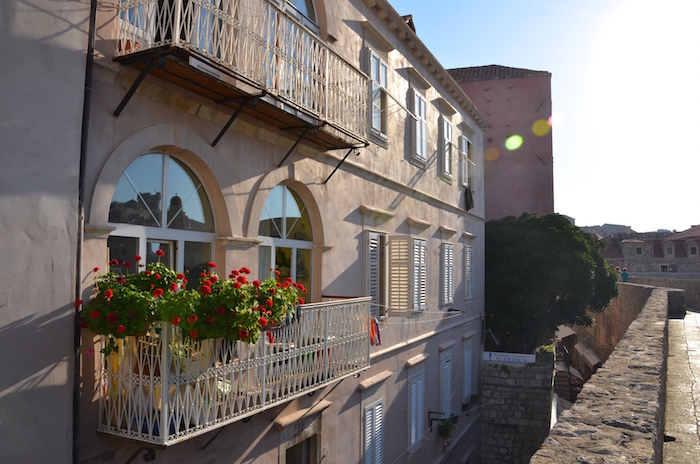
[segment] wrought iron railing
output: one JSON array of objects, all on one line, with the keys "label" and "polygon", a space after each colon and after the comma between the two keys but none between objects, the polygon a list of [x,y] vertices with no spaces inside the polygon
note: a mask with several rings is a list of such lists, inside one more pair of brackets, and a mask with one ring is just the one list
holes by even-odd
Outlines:
[{"label": "wrought iron railing", "polygon": [[356,136],[366,139],[368,78],[331,49],[312,32],[269,0],[123,0],[119,3],[116,57],[168,45],[172,45],[195,52],[276,97],[324,121],[337,125]]},{"label": "wrought iron railing", "polygon": [[119,352],[106,356],[100,377],[100,410],[99,431],[153,444],[170,445],[252,415],[357,373],[369,367],[369,297],[339,301],[309,304],[299,307],[295,318],[281,327],[264,334],[255,345],[219,339],[196,341],[183,335],[177,327],[165,322],[154,323],[145,335],[119,340]]}]

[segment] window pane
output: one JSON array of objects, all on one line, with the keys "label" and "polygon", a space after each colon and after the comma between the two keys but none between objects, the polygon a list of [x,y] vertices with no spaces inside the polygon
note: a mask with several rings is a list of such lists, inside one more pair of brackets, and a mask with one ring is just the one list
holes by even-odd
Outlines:
[{"label": "window pane", "polygon": [[298,240],[309,241],[313,240],[309,215],[300,197],[290,189],[286,189],[286,198],[285,205],[287,238]]},{"label": "window pane", "polygon": [[[303,284],[306,289],[310,292],[311,286],[311,249],[297,249],[296,270],[296,276],[295,281],[298,283]],[[299,296],[308,301],[308,292],[306,293],[299,292]]]},{"label": "window pane", "polygon": [[168,204],[167,219],[169,228],[214,232],[213,216],[210,204],[201,183],[188,167],[174,158],[169,158],[167,186]]},{"label": "window pane", "polygon": [[259,246],[258,269],[258,280],[264,280],[269,278],[272,276],[271,267],[272,269],[271,254],[271,246]]},{"label": "window pane", "polygon": [[282,238],[283,198],[284,187],[277,185],[270,193],[265,203],[261,216],[258,235],[271,237]]},{"label": "window pane", "polygon": [[201,272],[207,269],[208,262],[211,261],[212,252],[210,243],[191,242],[185,242],[185,248],[183,268],[188,280],[187,288],[198,288],[199,284],[199,276]]},{"label": "window pane", "polygon": [[[109,261],[116,259],[120,262],[119,270],[125,274],[138,272],[138,266],[133,262],[133,258],[138,254],[138,238],[110,236],[107,241],[107,243],[109,254]],[[135,267],[129,269],[122,266],[123,262],[131,262]],[[111,271],[117,271],[117,268],[112,268]]]},{"label": "window pane", "polygon": [[163,154],[148,154],[140,157],[131,164],[122,175],[115,190],[110,207],[109,222],[118,223],[134,224],[148,226],[160,226],[162,205],[163,165]]},{"label": "window pane", "polygon": [[292,248],[282,247],[276,247],[275,262],[276,268],[280,273],[280,279],[283,280],[288,277],[292,277],[292,271],[291,267],[292,263]]},{"label": "window pane", "polygon": [[[165,263],[168,267],[173,268],[175,264],[174,259],[173,247],[171,242],[166,241],[148,240],[147,243],[146,264],[154,263],[159,261]],[[159,249],[165,253],[163,257],[159,258],[156,253]]]}]

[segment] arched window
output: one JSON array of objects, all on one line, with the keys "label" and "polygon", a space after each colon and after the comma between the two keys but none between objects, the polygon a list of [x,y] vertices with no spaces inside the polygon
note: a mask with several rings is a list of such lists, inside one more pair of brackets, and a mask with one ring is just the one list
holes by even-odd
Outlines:
[{"label": "arched window", "polygon": [[120,263],[133,260],[135,255],[141,255],[146,264],[157,261],[156,251],[160,249],[166,253],[161,260],[179,272],[188,272],[191,285],[196,284],[198,275],[212,258],[215,227],[211,205],[202,185],[190,168],[177,159],[162,153],[150,153],[141,156],[125,170],[118,182],[110,204],[109,224],[116,228],[108,238],[109,260],[118,259]]},{"label": "arched window", "polygon": [[305,17],[314,22],[316,22],[316,17],[314,7],[312,0],[288,0],[288,4],[289,3],[300,13]]},{"label": "arched window", "polygon": [[[258,236],[262,242],[259,248],[259,274],[261,279],[268,278],[272,269],[279,271],[282,279],[290,277],[295,281],[304,285],[311,295],[311,268],[313,241],[310,218],[305,206],[298,194],[285,185],[277,185],[270,193],[264,205],[260,220]],[[307,294],[301,296],[307,299]]]}]

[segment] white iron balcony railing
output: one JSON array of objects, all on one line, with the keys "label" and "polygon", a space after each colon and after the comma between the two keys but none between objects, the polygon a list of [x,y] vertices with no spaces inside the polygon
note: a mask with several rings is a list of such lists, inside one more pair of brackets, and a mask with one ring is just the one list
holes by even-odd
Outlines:
[{"label": "white iron balcony railing", "polygon": [[166,46],[178,47],[200,55],[240,78],[322,121],[337,125],[362,139],[366,139],[367,123],[368,77],[337,54],[295,18],[288,15],[271,0],[121,0],[119,7],[116,58]]},{"label": "white iron balcony railing", "polygon": [[219,339],[196,341],[183,336],[179,328],[165,322],[155,323],[145,335],[119,340],[119,351],[106,357],[100,379],[100,416],[98,431],[149,443],[168,446],[252,415],[355,374],[369,367],[369,297],[309,304],[299,308],[294,319],[282,327],[263,334],[256,345]]}]

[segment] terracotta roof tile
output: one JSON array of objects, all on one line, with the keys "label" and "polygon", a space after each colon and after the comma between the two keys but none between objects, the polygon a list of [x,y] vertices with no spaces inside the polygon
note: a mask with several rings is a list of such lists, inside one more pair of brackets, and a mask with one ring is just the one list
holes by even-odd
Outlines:
[{"label": "terracotta roof tile", "polygon": [[551,73],[544,71],[537,71],[519,68],[515,68],[497,65],[482,66],[448,69],[450,74],[457,83],[466,82],[484,81],[488,80],[505,79],[520,78],[536,76],[551,76]]}]

